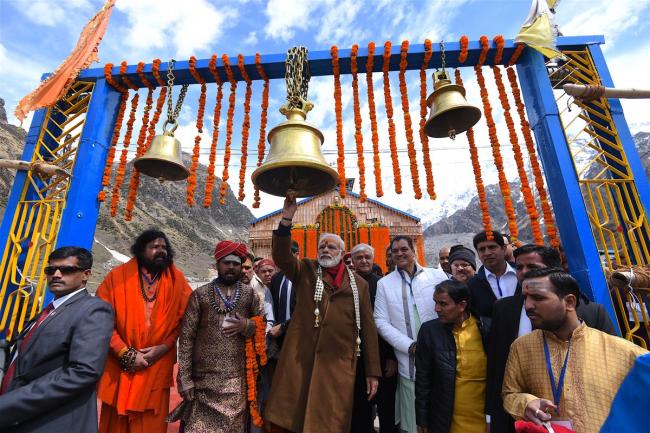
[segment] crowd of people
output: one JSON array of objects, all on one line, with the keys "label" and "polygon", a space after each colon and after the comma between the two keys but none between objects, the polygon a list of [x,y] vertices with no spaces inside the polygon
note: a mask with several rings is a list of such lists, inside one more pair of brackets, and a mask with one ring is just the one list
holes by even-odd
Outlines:
[{"label": "crowd of people", "polygon": [[[648,352],[616,335],[615,328],[603,306],[589,301],[565,268],[555,248],[527,244],[514,249],[508,237],[496,231],[475,234],[472,247],[456,245],[439,250],[440,268],[427,268],[418,263],[412,238],[396,235],[388,245],[385,276],[374,260],[374,248],[360,243],[347,252],[340,236],[324,232],[318,241],[318,259],[302,258],[297,244],[291,240],[292,219],[297,208],[294,196],[285,198],[281,221],[273,234],[271,258],[255,257],[242,242],[220,241],[213,252],[218,277],[193,291],[174,262],[174,249],[163,231],[147,230],[136,239],[131,249],[133,259],[111,270],[93,297],[86,289],[93,261],[91,252],[79,247],[63,247],[51,252],[44,272],[54,300],[12,340],[0,389],[0,430],[10,432],[163,433],[169,422],[180,420],[184,432],[357,433],[374,433],[377,417],[380,433],[511,433],[517,427],[552,425],[560,432],[597,433],[605,422],[618,389],[638,356]],[[247,354],[246,341],[262,330],[268,364],[261,366],[255,390],[264,426],[253,426],[248,405],[250,385],[246,374]],[[170,391],[175,382],[183,402],[170,409]]]}]

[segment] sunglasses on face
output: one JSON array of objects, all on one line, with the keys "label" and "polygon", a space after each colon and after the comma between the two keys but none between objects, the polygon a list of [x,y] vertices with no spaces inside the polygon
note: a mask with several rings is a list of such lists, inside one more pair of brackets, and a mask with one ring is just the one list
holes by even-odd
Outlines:
[{"label": "sunglasses on face", "polygon": [[87,270],[77,266],[48,266],[44,268],[44,273],[48,276],[52,276],[58,271],[63,275],[69,275],[77,272],[81,272]]}]

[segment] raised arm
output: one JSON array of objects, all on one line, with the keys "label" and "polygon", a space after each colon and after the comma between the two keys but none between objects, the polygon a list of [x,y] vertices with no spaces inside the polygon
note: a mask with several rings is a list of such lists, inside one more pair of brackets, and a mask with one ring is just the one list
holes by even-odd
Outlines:
[{"label": "raised arm", "polygon": [[298,281],[298,276],[301,272],[303,263],[291,253],[291,228],[293,217],[297,209],[295,193],[289,190],[285,199],[282,214],[282,218],[277,230],[274,231],[272,242],[272,258],[275,263],[291,281]]}]

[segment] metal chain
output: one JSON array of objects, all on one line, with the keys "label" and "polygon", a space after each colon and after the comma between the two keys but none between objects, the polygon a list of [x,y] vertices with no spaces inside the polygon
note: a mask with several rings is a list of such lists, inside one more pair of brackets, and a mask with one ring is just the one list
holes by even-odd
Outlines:
[{"label": "metal chain", "polygon": [[298,46],[288,50],[285,65],[285,79],[287,90],[287,94],[288,108],[303,107],[303,102],[307,102],[308,90],[308,86],[310,78],[310,73],[309,64],[307,59],[308,51],[306,47]]},{"label": "metal chain", "polygon": [[166,124],[177,124],[176,119],[178,118],[189,85],[187,84],[182,85],[176,105],[175,109],[172,110],[173,102],[173,96],[172,91],[174,83],[175,77],[173,73],[174,66],[176,61],[174,59],[170,59],[168,63],[167,78],[167,88],[168,98],[167,102],[168,108],[167,119]]},{"label": "metal chain", "polygon": [[446,63],[446,55],[445,50],[444,41],[441,40],[439,46],[440,44],[441,56],[441,65],[443,70],[445,69]]}]

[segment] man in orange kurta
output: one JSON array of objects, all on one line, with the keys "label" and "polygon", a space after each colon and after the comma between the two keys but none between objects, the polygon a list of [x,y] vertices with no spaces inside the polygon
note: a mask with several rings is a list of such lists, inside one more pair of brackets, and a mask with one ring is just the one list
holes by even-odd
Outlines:
[{"label": "man in orange kurta", "polygon": [[115,312],[115,323],[105,370],[98,386],[98,397],[102,402],[99,433],[164,433],[167,428],[165,419],[169,411],[170,388],[173,384],[173,367],[176,360],[176,342],[179,332],[179,328],[191,291],[182,272],[173,265],[173,251],[165,234],[157,230],[147,230],[138,237],[131,249],[134,258],[110,272],[97,291],[97,296],[111,304]]}]

